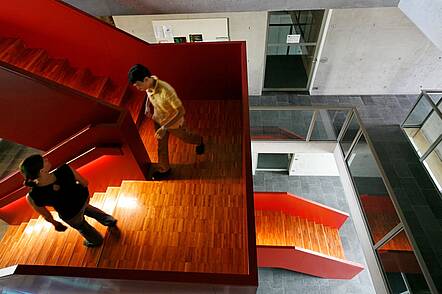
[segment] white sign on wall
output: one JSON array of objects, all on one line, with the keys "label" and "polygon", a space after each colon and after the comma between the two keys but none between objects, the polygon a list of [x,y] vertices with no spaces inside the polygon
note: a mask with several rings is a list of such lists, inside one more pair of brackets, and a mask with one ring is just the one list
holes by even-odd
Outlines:
[{"label": "white sign on wall", "polygon": [[300,42],[300,39],[301,35],[299,34],[295,34],[291,35],[287,35],[287,40],[285,41],[289,44],[296,44]]},{"label": "white sign on wall", "polygon": [[152,23],[156,39],[160,43],[167,42],[171,43],[175,42],[175,38],[180,39],[180,42],[192,42],[192,35],[194,39],[198,36],[197,41],[209,42],[222,41],[229,41],[228,22],[228,18],[211,18],[209,19],[190,19],[168,20],[153,20]]}]

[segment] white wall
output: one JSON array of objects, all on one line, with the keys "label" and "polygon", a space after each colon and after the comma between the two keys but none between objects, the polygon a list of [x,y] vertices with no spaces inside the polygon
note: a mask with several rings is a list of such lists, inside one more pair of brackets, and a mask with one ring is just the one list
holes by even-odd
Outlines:
[{"label": "white wall", "polygon": [[[266,141],[251,141],[252,161],[252,174],[255,175],[259,153],[281,153],[290,154],[288,153],[303,154],[307,153],[312,154],[331,154],[335,148],[337,142],[302,142]],[[290,173],[292,176],[292,172],[290,168]]]},{"label": "white wall", "polygon": [[421,87],[427,89],[442,89],[442,51],[423,35],[419,29],[397,8],[386,8],[343,9],[333,10],[332,16],[316,77],[313,86],[312,94],[336,95],[387,94],[414,94],[420,92]]},{"label": "white wall", "polygon": [[292,161],[292,164],[289,169],[289,175],[292,176],[340,176],[335,162],[335,159],[332,153],[300,153],[296,152]]},{"label": "white wall", "polygon": [[157,42],[161,43],[162,42],[174,43],[174,37],[184,37],[187,42],[191,42],[189,34],[202,34],[202,42],[208,42],[229,41],[228,26],[228,18],[209,18],[207,19],[194,19],[172,20],[158,20],[152,21]]},{"label": "white wall", "polygon": [[440,49],[442,50],[442,1],[428,0],[401,0],[398,6],[411,21],[414,22],[419,29]]},{"label": "white wall", "polygon": [[207,18],[212,18],[227,17],[229,20],[229,30],[230,40],[235,41],[247,41],[248,74],[249,92],[250,95],[260,95],[262,90],[264,74],[264,66],[267,19],[267,12],[236,12],[234,13],[212,13],[190,14],[162,15],[115,16],[113,17],[116,26],[121,29],[138,37],[150,43],[156,42],[152,24],[152,20],[163,20]]}]

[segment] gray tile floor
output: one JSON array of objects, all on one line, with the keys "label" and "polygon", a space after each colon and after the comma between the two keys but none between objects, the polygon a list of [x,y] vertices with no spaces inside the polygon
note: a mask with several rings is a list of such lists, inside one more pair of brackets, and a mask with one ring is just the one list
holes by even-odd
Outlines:
[{"label": "gray tile floor", "polygon": [[[259,284],[258,293],[268,294],[283,293],[319,293],[336,294],[355,293],[362,294],[375,293],[367,270],[365,270],[351,280],[335,280],[323,279],[299,273],[277,269],[263,268],[259,270]],[[289,176],[282,173],[272,172],[257,172],[254,178],[254,191],[260,191],[289,192],[297,195],[329,206],[349,213],[348,205],[345,199],[344,192],[339,177],[323,177]],[[348,219],[340,231],[345,253],[347,259],[359,263],[366,264],[352,220]]]}]

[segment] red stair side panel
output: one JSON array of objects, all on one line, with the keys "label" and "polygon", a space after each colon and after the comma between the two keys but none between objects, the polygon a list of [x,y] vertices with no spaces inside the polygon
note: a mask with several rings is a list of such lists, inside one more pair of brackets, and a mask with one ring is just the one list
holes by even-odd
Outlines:
[{"label": "red stair side panel", "polygon": [[286,213],[313,221],[317,223],[339,229],[348,217],[347,213],[337,210],[321,204],[286,192],[255,192],[255,210],[265,210],[282,211]]},{"label": "red stair side panel", "polygon": [[258,267],[264,267],[281,268],[304,273],[323,278],[334,279],[351,279],[364,269],[363,265],[352,262],[323,255],[319,253],[294,247],[281,247],[259,246],[257,249]]}]

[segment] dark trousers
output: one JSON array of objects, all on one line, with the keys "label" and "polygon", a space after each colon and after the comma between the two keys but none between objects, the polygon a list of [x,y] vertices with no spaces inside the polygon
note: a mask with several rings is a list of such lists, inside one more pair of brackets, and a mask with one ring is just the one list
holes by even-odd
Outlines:
[{"label": "dark trousers", "polygon": [[[183,125],[178,128],[174,129],[168,129],[165,134],[163,138],[158,140],[158,150],[159,172],[163,172],[167,171],[170,167],[169,163],[168,146],[169,133],[180,139],[186,143],[191,144],[197,145],[202,143],[202,137],[199,135],[191,132]],[[158,123],[154,122],[155,133],[161,126]]]},{"label": "dark trousers", "polygon": [[113,218],[111,215],[107,214],[101,210],[87,203],[86,203],[77,215],[72,218],[67,220],[62,220],[68,224],[75,229],[89,242],[97,245],[103,243],[103,238],[100,233],[85,220],[84,215],[95,219],[105,226],[108,220]]}]

